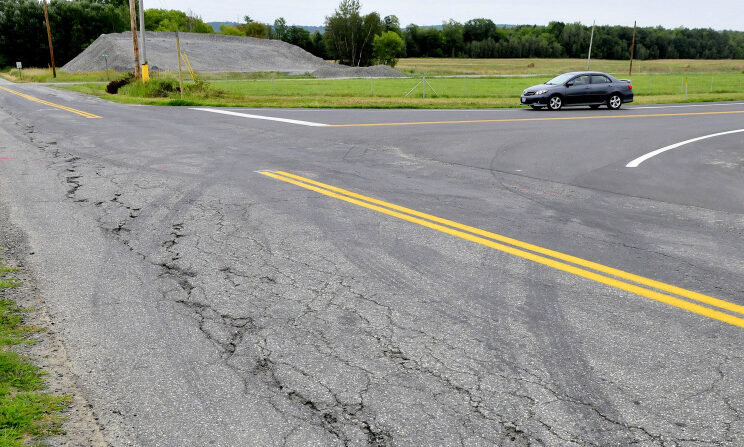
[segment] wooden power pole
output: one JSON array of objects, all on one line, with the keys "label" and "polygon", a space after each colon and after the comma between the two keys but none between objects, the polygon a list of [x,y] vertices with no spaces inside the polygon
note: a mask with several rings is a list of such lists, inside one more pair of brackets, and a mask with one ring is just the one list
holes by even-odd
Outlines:
[{"label": "wooden power pole", "polygon": [[49,48],[50,52],[51,64],[53,72],[53,77],[56,78],[56,69],[53,49],[49,18],[48,15],[47,4],[46,0],[43,1],[46,26],[48,37]]},{"label": "wooden power pole", "polygon": [[134,57],[135,67],[135,78],[140,80],[141,74],[138,43],[137,28],[137,23],[135,3],[138,0],[129,0],[130,10],[131,27],[133,42]]},{"label": "wooden power pole", "polygon": [[593,39],[596,23],[596,19],[593,23],[590,39],[590,44],[588,53],[587,66],[587,71],[588,71],[590,67],[591,57],[593,43]]},{"label": "wooden power pole", "polygon": [[636,37],[636,21],[634,21],[634,26],[632,42],[630,56],[630,60],[629,77],[632,76],[632,69],[634,56],[634,52]]}]

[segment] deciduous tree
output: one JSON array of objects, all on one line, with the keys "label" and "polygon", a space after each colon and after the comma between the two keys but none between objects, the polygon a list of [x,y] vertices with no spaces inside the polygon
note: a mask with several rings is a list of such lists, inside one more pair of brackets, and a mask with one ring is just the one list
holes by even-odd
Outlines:
[{"label": "deciduous tree", "polygon": [[325,25],[326,31],[324,36],[327,49],[332,57],[343,64],[354,66],[366,66],[371,64],[373,57],[373,50],[372,45],[374,37],[382,32],[383,26],[379,14],[375,12],[362,16],[360,12],[361,6],[359,0],[343,0],[332,16],[326,17]]},{"label": "deciduous tree", "polygon": [[387,31],[374,37],[373,45],[374,49],[374,56],[377,62],[393,67],[397,64],[398,59],[405,47],[405,43],[399,35],[393,31]]}]

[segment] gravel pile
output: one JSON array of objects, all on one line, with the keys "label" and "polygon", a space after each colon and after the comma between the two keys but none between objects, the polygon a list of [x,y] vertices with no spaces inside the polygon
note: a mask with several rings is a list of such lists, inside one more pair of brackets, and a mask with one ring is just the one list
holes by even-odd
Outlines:
[{"label": "gravel pile", "polygon": [[[281,41],[213,34],[180,33],[182,51],[186,53],[195,71],[200,72],[276,72],[290,74],[301,74],[310,73],[316,77],[395,77],[404,76],[399,72],[387,66],[364,67],[350,67],[329,63],[296,46]],[[114,34],[103,34],[78,56],[62,67],[63,71],[74,73],[81,72],[104,71],[106,67],[106,61],[103,55],[108,54],[108,68],[118,71],[133,71],[133,54],[131,32]],[[148,62],[151,70],[161,70],[178,71],[176,48],[175,33],[157,32],[146,32]]]}]

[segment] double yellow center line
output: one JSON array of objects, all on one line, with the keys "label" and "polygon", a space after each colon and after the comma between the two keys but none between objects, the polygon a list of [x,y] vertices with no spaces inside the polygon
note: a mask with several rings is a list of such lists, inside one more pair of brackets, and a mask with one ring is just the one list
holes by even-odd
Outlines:
[{"label": "double yellow center line", "polygon": [[744,306],[733,303],[600,264],[477,228],[390,203],[283,171],[260,171],[260,174],[365,208],[454,236],[562,271],[626,291],[697,314],[736,326],[744,328]]},{"label": "double yellow center line", "polygon": [[23,93],[0,86],[0,90],[3,90],[10,93],[17,95],[26,99],[32,101],[49,106],[70,112],[84,117],[93,119],[102,118],[101,116],[96,115],[83,111],[69,107],[49,102]]}]

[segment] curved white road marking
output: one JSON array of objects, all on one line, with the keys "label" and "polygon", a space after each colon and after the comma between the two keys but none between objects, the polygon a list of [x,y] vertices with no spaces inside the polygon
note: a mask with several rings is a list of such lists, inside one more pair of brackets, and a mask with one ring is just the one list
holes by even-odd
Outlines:
[{"label": "curved white road marking", "polygon": [[735,130],[723,132],[707,135],[684,141],[671,145],[655,150],[633,160],[626,165],[626,167],[637,167],[645,161],[659,154],[688,144],[707,139],[725,135],[744,132],[744,128],[743,129]]}]

